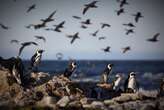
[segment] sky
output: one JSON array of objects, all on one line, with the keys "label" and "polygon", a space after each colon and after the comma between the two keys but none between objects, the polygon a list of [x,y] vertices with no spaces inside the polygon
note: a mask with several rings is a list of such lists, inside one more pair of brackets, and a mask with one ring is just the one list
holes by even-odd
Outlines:
[{"label": "sky", "polygon": [[[20,45],[16,44],[10,44],[11,39],[16,39],[21,42],[32,41],[39,43],[39,46],[30,46],[24,49],[20,57],[24,59],[30,59],[37,49],[44,49],[45,51],[43,54],[43,59],[48,60],[56,60],[56,53],[60,52],[64,55],[63,59],[68,59],[70,58],[77,59],[118,60],[159,60],[164,59],[164,36],[164,11],[164,0],[127,0],[130,4],[125,6],[124,5],[125,13],[119,16],[118,17],[115,11],[119,9],[119,3],[116,2],[116,0],[101,0],[96,4],[99,8],[90,9],[85,15],[81,14],[85,4],[92,2],[94,0],[17,0],[15,3],[14,0],[0,0],[0,22],[10,27],[9,31],[0,28],[0,56],[7,58],[17,56]],[[67,21],[64,25],[64,29],[62,29],[62,33],[51,31],[46,31],[45,28],[36,30],[34,29],[29,29],[25,28],[26,25],[41,23],[40,19],[43,19],[49,16],[55,9],[57,12],[53,18],[56,20],[47,24],[47,28],[53,28],[53,25],[58,24],[63,21]],[[135,24],[137,28],[134,28],[135,33],[127,36],[125,29],[129,29],[122,25],[122,24],[131,22]],[[65,36],[70,35],[75,33],[79,32],[80,39],[78,39],[72,44],[70,44],[70,39]],[[92,23],[87,29],[80,28],[81,24],[80,22],[90,18]],[[147,39],[153,37],[156,33],[160,33],[159,42],[153,43],[145,41]],[[131,14],[136,14],[136,12],[141,12],[145,18],[141,18],[138,23],[135,23],[134,18]],[[33,37],[36,35],[43,36],[47,39],[46,44],[42,41],[37,40]],[[122,55],[122,48],[130,45],[132,50]],[[28,13],[25,13],[30,5],[35,4],[37,8]],[[100,49],[108,47],[106,46],[111,46],[111,53],[105,53]],[[101,23],[109,23],[112,27],[101,29]],[[89,34],[94,32],[99,29],[100,30],[96,38]],[[82,17],[82,20],[77,20],[71,17],[74,15]],[[106,35],[107,39],[99,41],[97,37],[101,37]]]}]

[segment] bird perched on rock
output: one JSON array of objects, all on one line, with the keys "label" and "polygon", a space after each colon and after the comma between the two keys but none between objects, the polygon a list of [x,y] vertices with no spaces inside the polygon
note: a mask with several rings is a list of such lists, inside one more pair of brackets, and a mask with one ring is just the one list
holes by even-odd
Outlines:
[{"label": "bird perched on rock", "polygon": [[112,70],[113,64],[108,64],[104,71],[103,72],[101,76],[100,82],[103,83],[107,83],[108,81],[109,74],[110,74]]},{"label": "bird perched on rock", "polygon": [[99,6],[96,6],[96,3],[99,1],[94,1],[88,4],[83,5],[86,7],[83,9],[83,15],[91,8],[97,8]]},{"label": "bird perched on rock", "polygon": [[121,79],[122,81],[122,76],[120,74],[116,74],[115,79],[113,82],[113,90],[117,90],[116,91],[120,89]]},{"label": "bird perched on rock", "polygon": [[63,74],[65,78],[66,77],[69,78],[73,73],[77,67],[77,65],[75,61],[71,61],[68,65],[68,66],[65,70]]},{"label": "bird perched on rock", "polygon": [[41,62],[42,54],[44,51],[45,50],[39,49],[38,49],[35,54],[31,57],[31,69],[36,68],[36,72],[37,71],[37,67],[40,63]]}]

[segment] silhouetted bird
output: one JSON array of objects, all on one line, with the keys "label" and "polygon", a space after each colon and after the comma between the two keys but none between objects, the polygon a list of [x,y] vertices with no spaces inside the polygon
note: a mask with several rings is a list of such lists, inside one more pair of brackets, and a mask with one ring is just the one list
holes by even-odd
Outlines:
[{"label": "silhouetted bird", "polygon": [[20,56],[23,50],[26,46],[35,45],[37,46],[38,44],[34,42],[25,42],[20,44],[23,46],[20,47],[18,56]]},{"label": "silhouetted bird", "polygon": [[83,21],[80,23],[88,25],[91,24],[92,24],[90,20],[90,19],[85,20],[87,21]]},{"label": "silhouetted bird", "polygon": [[81,19],[81,17],[77,16],[71,16],[76,19]]},{"label": "silhouetted bird", "polygon": [[7,30],[9,29],[9,27],[4,25],[5,24],[0,23],[1,28]]},{"label": "silhouetted bird", "polygon": [[123,13],[125,13],[124,9],[122,8],[118,9],[120,10],[116,10],[116,12],[118,16]]},{"label": "silhouetted bird", "polygon": [[110,74],[112,70],[113,64],[108,64],[103,72],[102,72],[100,80],[100,83],[107,83],[108,82],[109,74]]},{"label": "silhouetted bird", "polygon": [[138,22],[140,17],[141,18],[144,16],[140,13],[142,12],[138,12],[135,14],[132,15],[135,16],[135,22]]},{"label": "silhouetted bird", "polygon": [[106,23],[101,23],[102,26],[101,27],[102,29],[106,27],[110,27],[112,26]]},{"label": "silhouetted bird", "polygon": [[34,29],[39,29],[45,27],[46,27],[46,22],[43,22],[39,24],[31,24],[28,26],[32,27],[33,25]]},{"label": "silhouetted bird", "polygon": [[86,29],[87,27],[88,26],[82,25],[81,24],[81,28]]},{"label": "silhouetted bird", "polygon": [[100,37],[97,39],[102,40],[106,39],[106,37]]},{"label": "silhouetted bird", "polygon": [[134,33],[134,30],[132,29],[126,29],[126,35],[129,35],[130,33]]},{"label": "silhouetted bird", "polygon": [[101,49],[105,52],[110,52],[110,48],[112,47],[108,46],[104,49]]},{"label": "silhouetted bird", "polygon": [[42,41],[46,42],[46,38],[42,36],[34,36],[35,38],[39,40],[44,40]]},{"label": "silhouetted bird", "polygon": [[124,7],[122,6],[127,5],[130,4],[126,1],[128,0],[123,0],[121,1],[120,2],[120,7]]},{"label": "silhouetted bird", "polygon": [[153,38],[146,39],[148,40],[146,41],[155,42],[159,41],[157,38],[159,37],[160,33],[156,33],[153,37]]},{"label": "silhouetted bird", "polygon": [[136,27],[133,23],[129,22],[128,24],[123,24],[124,26],[135,27]]},{"label": "silhouetted bird", "polygon": [[89,8],[97,8],[99,6],[96,6],[96,3],[99,1],[94,1],[88,4],[83,5],[86,7],[83,9],[83,15],[87,12]]},{"label": "silhouetted bird", "polygon": [[27,12],[28,13],[34,9],[36,8],[36,4],[31,5],[28,9]]},{"label": "silhouetted bird", "polygon": [[94,37],[96,37],[98,32],[100,31],[98,30],[97,30],[93,33],[90,34]]},{"label": "silhouetted bird", "polygon": [[122,53],[126,53],[128,51],[132,49],[130,48],[132,47],[128,46],[121,49],[123,50]]},{"label": "silhouetted bird", "polygon": [[37,71],[37,66],[40,64],[42,56],[42,52],[43,54],[44,50],[40,49],[38,50],[37,50],[35,54],[31,57],[31,69],[36,68]]},{"label": "silhouetted bird", "polygon": [[66,77],[69,78],[73,73],[77,67],[77,66],[76,62],[72,61],[68,64],[68,66],[65,70],[63,74],[65,78]]},{"label": "silhouetted bird", "polygon": [[19,44],[19,41],[17,40],[11,40],[10,43],[14,43]]},{"label": "silhouetted bird", "polygon": [[63,26],[65,23],[65,21],[62,22],[57,25],[53,25],[57,27],[53,30],[55,31],[60,32],[62,31],[60,29],[65,27]]},{"label": "silhouetted bird", "polygon": [[78,37],[79,33],[78,32],[73,35],[69,35],[67,36],[68,38],[72,38],[72,39],[70,43],[73,44],[73,43],[76,39],[80,39],[79,35]]},{"label": "silhouetted bird", "polygon": [[44,22],[45,23],[47,23],[55,20],[53,19],[52,18],[57,11],[56,9],[55,11],[50,14],[47,18],[43,19],[40,20]]}]

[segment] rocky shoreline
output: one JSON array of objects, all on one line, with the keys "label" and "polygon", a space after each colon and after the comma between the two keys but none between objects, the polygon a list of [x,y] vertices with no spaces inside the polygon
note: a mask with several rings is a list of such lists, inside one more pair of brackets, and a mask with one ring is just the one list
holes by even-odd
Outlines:
[{"label": "rocky shoreline", "polygon": [[160,96],[159,98],[157,91],[140,91],[136,93],[128,93],[118,92],[112,91],[109,89],[105,89],[101,92],[103,92],[103,96],[100,98],[97,96],[100,95],[95,93],[94,88],[96,87],[96,83],[88,82],[82,82],[84,83],[72,81],[62,76],[50,76],[49,74],[40,72],[38,73],[31,73],[31,77],[34,79],[32,87],[30,87],[26,90],[25,90],[19,85],[10,79],[8,77],[8,71],[0,71],[0,109],[25,109],[29,110],[36,109],[41,110],[45,109],[60,110],[66,109],[71,110],[164,110],[164,97]]}]

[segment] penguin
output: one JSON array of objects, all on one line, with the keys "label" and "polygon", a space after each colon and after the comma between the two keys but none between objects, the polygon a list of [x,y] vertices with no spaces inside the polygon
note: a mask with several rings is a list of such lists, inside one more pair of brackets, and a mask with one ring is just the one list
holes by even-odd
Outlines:
[{"label": "penguin", "polygon": [[17,56],[14,66],[13,64],[12,75],[14,77],[16,81],[19,85],[23,85],[23,80],[24,66],[22,60],[18,57]]},{"label": "penguin", "polygon": [[136,73],[134,72],[130,72],[130,73],[126,81],[125,82],[125,91],[127,92],[134,93],[138,91],[139,89],[139,85],[136,79]]},{"label": "penguin", "polygon": [[120,89],[120,85],[122,80],[122,76],[120,74],[116,74],[115,79],[113,82],[113,90],[117,90],[116,91]]},{"label": "penguin", "polygon": [[113,64],[108,64],[104,71],[103,72],[101,76],[100,82],[103,83],[107,83],[109,74],[110,74],[113,66]]},{"label": "penguin", "polygon": [[40,63],[41,62],[42,54],[44,51],[45,50],[40,49],[38,50],[37,50],[35,54],[31,57],[31,69],[36,68],[37,70],[37,67]]},{"label": "penguin", "polygon": [[75,70],[77,66],[76,62],[72,61],[65,70],[63,74],[65,78],[66,77],[69,78]]}]

